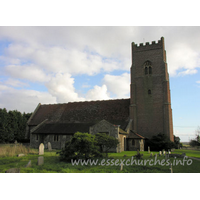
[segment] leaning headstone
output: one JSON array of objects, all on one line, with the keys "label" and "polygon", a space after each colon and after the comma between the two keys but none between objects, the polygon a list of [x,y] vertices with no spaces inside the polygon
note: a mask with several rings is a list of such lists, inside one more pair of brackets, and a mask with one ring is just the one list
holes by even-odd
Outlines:
[{"label": "leaning headstone", "polygon": [[48,150],[51,151],[52,150],[51,143],[49,141],[47,145],[48,146]]},{"label": "leaning headstone", "polygon": [[39,155],[43,155],[44,153],[44,144],[42,142],[39,146]]},{"label": "leaning headstone", "polygon": [[18,158],[19,157],[25,156],[25,154],[18,154]]},{"label": "leaning headstone", "polygon": [[31,167],[31,161],[30,159],[28,163],[25,167],[28,168],[26,167]]},{"label": "leaning headstone", "polygon": [[151,153],[150,156],[151,158],[153,155],[153,153]]},{"label": "leaning headstone", "polygon": [[148,153],[150,153],[150,147],[148,145]]},{"label": "leaning headstone", "polygon": [[172,164],[171,162],[170,172],[173,173]]},{"label": "leaning headstone", "polygon": [[41,156],[39,157],[38,158],[38,165],[43,165],[44,163],[44,158],[45,157]]},{"label": "leaning headstone", "polygon": [[16,168],[13,168],[6,170],[5,173],[20,173],[20,169]]},{"label": "leaning headstone", "polygon": [[187,155],[184,153],[182,153],[182,157],[185,157]]},{"label": "leaning headstone", "polygon": [[122,172],[123,168],[123,163],[121,163],[120,169]]}]

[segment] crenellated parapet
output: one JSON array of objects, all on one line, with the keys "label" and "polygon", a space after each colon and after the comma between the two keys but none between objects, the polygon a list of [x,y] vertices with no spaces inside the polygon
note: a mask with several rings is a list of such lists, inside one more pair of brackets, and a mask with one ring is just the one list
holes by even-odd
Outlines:
[{"label": "crenellated parapet", "polygon": [[162,38],[156,42],[157,41],[152,41],[151,43],[147,42],[144,44],[145,43],[135,44],[133,41],[132,44],[132,50],[134,51],[138,51],[151,50],[161,48],[165,49],[164,48],[164,37],[160,37]]}]

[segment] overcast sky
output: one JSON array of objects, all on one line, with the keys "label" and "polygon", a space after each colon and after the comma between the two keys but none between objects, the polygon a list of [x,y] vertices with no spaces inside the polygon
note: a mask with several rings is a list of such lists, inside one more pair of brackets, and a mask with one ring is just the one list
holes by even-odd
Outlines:
[{"label": "overcast sky", "polygon": [[182,141],[187,141],[194,137],[195,131],[200,124],[200,105],[199,105],[200,93],[200,27],[108,27],[96,27],[0,27],[0,107],[9,110],[18,110],[22,112],[33,112],[38,103],[46,104],[59,103],[64,103],[74,101],[81,101],[111,99],[130,98],[130,80],[131,54],[131,42],[140,43],[155,41],[157,42],[162,36],[165,38],[165,47],[167,54],[167,60],[170,77],[170,84],[173,115],[174,134],[180,137]]}]

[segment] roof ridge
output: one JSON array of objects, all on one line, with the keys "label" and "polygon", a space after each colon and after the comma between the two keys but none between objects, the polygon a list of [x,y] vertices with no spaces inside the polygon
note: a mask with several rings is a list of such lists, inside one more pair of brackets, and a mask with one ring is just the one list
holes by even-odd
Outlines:
[{"label": "roof ridge", "polygon": [[114,99],[102,100],[98,100],[84,101],[76,101],[72,102],[62,103],[48,104],[41,104],[42,106],[51,105],[63,105],[67,104],[80,103],[95,102],[101,102],[110,101],[125,100],[130,100],[130,98],[122,98],[120,99]]}]

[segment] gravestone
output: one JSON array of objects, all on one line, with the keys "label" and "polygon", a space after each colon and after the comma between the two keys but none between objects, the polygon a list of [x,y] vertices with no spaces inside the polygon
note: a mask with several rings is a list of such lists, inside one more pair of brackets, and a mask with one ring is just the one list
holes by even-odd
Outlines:
[{"label": "gravestone", "polygon": [[127,155],[124,155],[125,158]]},{"label": "gravestone", "polygon": [[159,150],[159,156],[163,155],[162,154],[161,150],[160,152]]},{"label": "gravestone", "polygon": [[42,142],[39,146],[39,155],[43,155],[44,153],[44,144]]},{"label": "gravestone", "polygon": [[173,173],[172,164],[171,162],[170,172]]},{"label": "gravestone", "polygon": [[51,151],[52,149],[51,143],[49,141],[47,145],[48,146],[48,150]]},{"label": "gravestone", "polygon": [[30,159],[28,163],[25,167],[28,168],[26,167],[31,167],[31,161]]},{"label": "gravestone", "polygon": [[137,151],[137,155],[141,154],[140,153],[138,148]]},{"label": "gravestone", "polygon": [[44,158],[45,157],[41,156],[39,157],[38,158],[38,165],[43,165],[44,163]]},{"label": "gravestone", "polygon": [[165,151],[163,151],[163,155],[165,155]]},{"label": "gravestone", "polygon": [[6,170],[5,173],[20,173],[20,169],[16,168],[13,168]]},{"label": "gravestone", "polygon": [[151,158],[153,155],[153,153],[151,153],[150,156]]},{"label": "gravestone", "polygon": [[148,153],[150,153],[150,147],[148,145]]},{"label": "gravestone", "polygon": [[185,157],[186,155],[186,153],[182,153],[182,157]]},{"label": "gravestone", "polygon": [[18,158],[19,157],[25,156],[25,154],[18,154]]},{"label": "gravestone", "polygon": [[121,163],[120,169],[122,172],[123,168],[123,163]]}]

